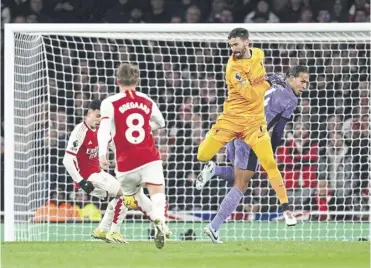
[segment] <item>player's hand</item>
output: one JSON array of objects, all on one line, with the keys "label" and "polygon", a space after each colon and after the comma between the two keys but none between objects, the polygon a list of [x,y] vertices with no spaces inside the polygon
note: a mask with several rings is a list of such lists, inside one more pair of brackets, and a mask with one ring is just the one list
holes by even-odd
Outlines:
[{"label": "player's hand", "polygon": [[100,167],[105,170],[108,170],[109,168],[109,162],[105,156],[101,156],[99,159]]},{"label": "player's hand", "polygon": [[83,190],[88,194],[90,194],[95,188],[93,184],[92,183],[92,182],[85,180],[83,180],[78,183],[82,190]]},{"label": "player's hand", "polygon": [[283,77],[278,74],[277,75],[276,73],[272,75],[267,77],[266,80],[271,86],[276,85],[282,85],[284,84],[284,80]]}]

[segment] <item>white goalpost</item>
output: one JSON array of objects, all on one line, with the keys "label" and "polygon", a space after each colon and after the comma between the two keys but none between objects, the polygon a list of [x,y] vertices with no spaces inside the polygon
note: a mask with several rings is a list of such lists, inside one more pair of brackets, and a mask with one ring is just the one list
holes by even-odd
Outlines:
[{"label": "white goalpost", "polygon": [[[202,166],[196,159],[198,145],[221,111],[226,92],[224,80],[224,68],[230,54],[227,39],[228,32],[237,26],[249,29],[251,44],[264,50],[267,74],[284,73],[293,65],[306,65],[311,75],[310,88],[300,98],[298,109],[286,128],[285,136],[276,157],[283,175],[291,203],[300,223],[293,228],[286,228],[281,221],[283,217],[276,200],[263,173],[254,178],[241,204],[220,232],[224,240],[346,240],[369,239],[370,213],[369,183],[371,171],[370,78],[370,57],[371,23],[305,24],[291,24],[5,24],[5,188],[4,241],[50,241],[89,240],[91,232],[97,224],[97,217],[83,211],[87,204],[94,204],[97,209],[104,211],[108,201],[95,200],[76,191],[62,164],[64,150],[73,126],[82,120],[89,100],[102,99],[117,92],[115,84],[115,70],[120,62],[138,63],[141,73],[140,90],[151,96],[158,104],[167,122],[166,129],[154,133],[164,164],[168,202],[168,220],[175,239],[182,239],[184,233],[191,228],[199,239],[203,239],[202,228],[212,218],[231,185],[219,178],[212,179],[201,192],[195,189],[194,181]],[[150,225],[139,211],[131,210],[121,230],[129,240],[147,240],[150,235]],[[229,165],[224,149],[214,158],[219,165]]]}]

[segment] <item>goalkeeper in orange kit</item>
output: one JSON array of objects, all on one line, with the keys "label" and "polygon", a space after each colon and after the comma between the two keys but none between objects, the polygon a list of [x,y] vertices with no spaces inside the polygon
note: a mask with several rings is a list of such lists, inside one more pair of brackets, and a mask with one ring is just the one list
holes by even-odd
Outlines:
[{"label": "goalkeeper in orange kit", "polygon": [[[268,175],[270,182],[278,197],[282,206],[287,225],[291,226],[296,224],[296,220],[289,209],[287,193],[279,170],[276,163],[267,129],[266,121],[264,111],[264,95],[268,88],[275,83],[275,75],[265,80],[264,53],[261,49],[249,47],[248,31],[243,28],[236,28],[229,33],[228,40],[233,54],[229,59],[226,70],[226,82],[228,89],[228,96],[224,104],[223,112],[212,127],[207,136],[198,149],[197,157],[199,161],[206,162],[210,160],[227,143],[236,138],[241,138],[250,146]],[[244,169],[235,168],[235,179],[234,186],[229,193],[230,201],[228,206],[228,210],[235,210],[247,188],[247,184],[249,176]],[[204,229],[214,242],[219,242],[218,231],[209,226]]]}]

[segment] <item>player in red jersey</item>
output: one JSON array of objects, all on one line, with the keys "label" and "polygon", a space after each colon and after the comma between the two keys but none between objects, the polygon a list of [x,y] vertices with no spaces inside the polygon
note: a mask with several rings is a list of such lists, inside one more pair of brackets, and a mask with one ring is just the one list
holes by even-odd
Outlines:
[{"label": "player in red jersey", "polygon": [[65,155],[63,161],[64,166],[77,185],[89,195],[102,199],[106,198],[107,195],[114,198],[108,205],[106,212],[99,226],[93,231],[92,236],[99,239],[114,243],[126,243],[120,232],[120,226],[126,215],[128,208],[124,205],[123,194],[119,182],[112,176],[108,173],[101,170],[99,166],[98,153],[98,146],[97,131],[101,118],[100,108],[101,102],[97,100],[93,100],[89,105],[87,114],[83,122],[77,125],[71,133]]},{"label": "player in red jersey", "polygon": [[138,207],[142,207],[148,205],[143,202],[146,197],[142,191],[142,187],[147,187],[152,203],[150,217],[153,223],[155,230],[155,244],[157,248],[162,248],[165,243],[165,238],[169,232],[165,224],[165,217],[166,205],[163,169],[161,160],[152,135],[152,131],[164,127],[165,123],[164,119],[156,104],[145,94],[136,91],[139,81],[140,72],[137,66],[126,64],[121,64],[117,71],[117,82],[121,92],[104,100],[101,105],[102,120],[98,133],[99,155],[99,159],[102,169],[108,168],[107,151],[109,142],[112,139],[116,165],[116,177],[120,182],[125,196],[134,196]]}]

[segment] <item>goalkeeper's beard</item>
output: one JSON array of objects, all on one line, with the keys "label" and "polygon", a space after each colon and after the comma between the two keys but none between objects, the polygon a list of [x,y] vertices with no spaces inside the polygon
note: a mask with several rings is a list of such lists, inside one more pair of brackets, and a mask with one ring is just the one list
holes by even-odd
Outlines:
[{"label": "goalkeeper's beard", "polygon": [[[247,47],[243,48],[241,51],[237,51],[233,53],[235,58],[237,59],[241,59],[244,58],[247,50]],[[239,53],[239,55],[235,54],[238,53]]]}]

